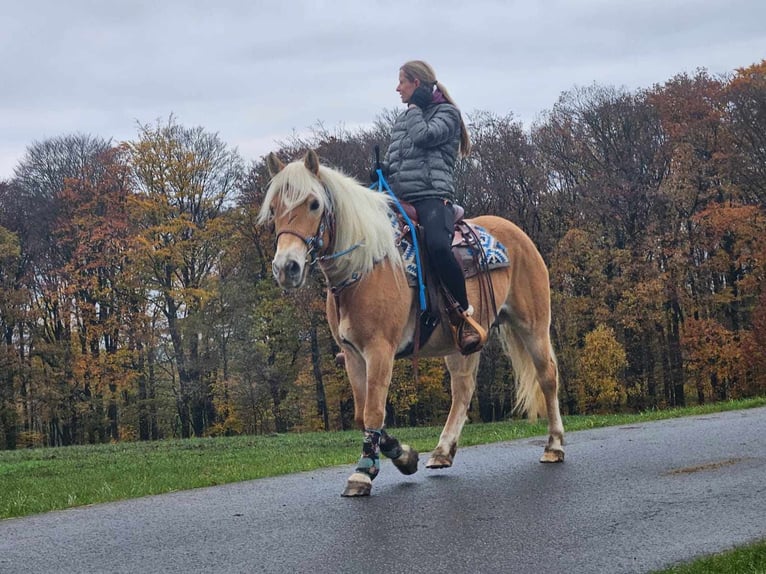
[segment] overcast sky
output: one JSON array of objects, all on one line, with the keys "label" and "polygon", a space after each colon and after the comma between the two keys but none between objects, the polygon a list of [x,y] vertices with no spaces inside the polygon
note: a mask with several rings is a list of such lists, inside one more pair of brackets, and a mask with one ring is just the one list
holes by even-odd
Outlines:
[{"label": "overcast sky", "polygon": [[677,74],[705,68],[713,75],[728,73],[766,59],[766,0],[437,0],[274,0],[0,0],[0,179],[8,179],[31,143],[76,132],[118,141],[135,139],[137,122],[145,124],[173,115],[185,127],[201,126],[238,150],[247,161],[256,160],[295,133],[305,133],[320,122],[327,128],[355,128],[372,123],[381,112],[402,106],[395,91],[399,65],[410,59],[428,60],[465,114],[485,110],[503,116],[512,114],[527,127],[555,103],[563,91],[594,84],[634,90],[665,82]]}]

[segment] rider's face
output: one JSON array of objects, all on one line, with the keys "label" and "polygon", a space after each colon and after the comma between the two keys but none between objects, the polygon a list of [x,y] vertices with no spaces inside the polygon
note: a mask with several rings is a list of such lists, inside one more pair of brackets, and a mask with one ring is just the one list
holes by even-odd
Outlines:
[{"label": "rider's face", "polygon": [[396,90],[400,95],[403,103],[408,103],[414,91],[420,84],[419,80],[410,81],[407,77],[403,70],[399,70],[399,81]]}]

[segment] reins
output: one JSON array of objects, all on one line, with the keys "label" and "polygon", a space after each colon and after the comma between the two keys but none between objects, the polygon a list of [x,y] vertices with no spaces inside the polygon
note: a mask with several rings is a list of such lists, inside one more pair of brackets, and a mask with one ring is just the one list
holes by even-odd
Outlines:
[{"label": "reins", "polygon": [[399,199],[391,189],[383,174],[380,159],[380,149],[378,145],[375,145],[376,173],[378,180],[369,187],[372,189],[376,189],[380,192],[385,191],[392,199],[392,203],[394,204],[411,231],[411,237],[415,254],[416,272],[418,286],[419,300],[419,312],[426,310],[426,304],[425,283],[422,276],[422,267],[418,241],[416,235],[416,227],[406,212]]},{"label": "reins", "polygon": [[374,149],[376,164],[377,186],[374,182],[369,188],[376,189],[380,192],[384,191],[392,198],[392,202],[396,207],[404,221],[409,227],[415,258],[416,274],[418,286],[418,309],[415,320],[415,328],[413,338],[413,354],[412,358],[413,372],[413,377],[417,386],[419,379],[420,322],[421,313],[425,311],[427,306],[425,290],[425,282],[423,278],[423,272],[416,227],[407,213],[399,199],[391,189],[383,174],[380,159],[380,149],[377,144]]}]

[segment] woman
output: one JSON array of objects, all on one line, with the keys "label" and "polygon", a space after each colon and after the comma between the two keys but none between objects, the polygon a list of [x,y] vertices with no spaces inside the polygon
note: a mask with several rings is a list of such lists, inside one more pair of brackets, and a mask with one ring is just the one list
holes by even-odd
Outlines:
[{"label": "woman", "polygon": [[435,71],[425,62],[417,60],[405,63],[399,70],[399,82],[396,89],[407,108],[397,119],[393,128],[391,141],[382,166],[391,188],[399,199],[411,203],[416,209],[419,222],[424,231],[425,249],[441,282],[458,304],[450,310],[450,321],[456,330],[458,346],[464,354],[475,352],[486,342],[487,332],[470,317],[472,310],[468,302],[462,269],[452,253],[451,246],[454,230],[454,214],[452,205],[454,196],[454,168],[458,155],[467,156],[471,146],[467,130],[460,113],[444,86],[436,80]]}]

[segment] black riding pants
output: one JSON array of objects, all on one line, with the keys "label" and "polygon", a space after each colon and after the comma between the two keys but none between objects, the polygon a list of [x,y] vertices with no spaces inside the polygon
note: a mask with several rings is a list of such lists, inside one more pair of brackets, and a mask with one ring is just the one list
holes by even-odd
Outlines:
[{"label": "black riding pants", "polygon": [[454,233],[454,212],[451,203],[438,199],[425,199],[412,203],[417,212],[419,222],[424,232],[424,248],[440,281],[458,302],[464,310],[468,308],[468,304],[464,278],[462,270],[452,252],[451,245]]}]

